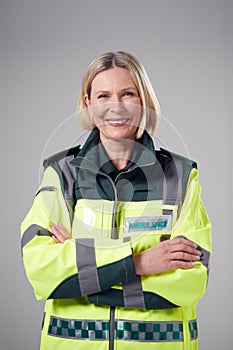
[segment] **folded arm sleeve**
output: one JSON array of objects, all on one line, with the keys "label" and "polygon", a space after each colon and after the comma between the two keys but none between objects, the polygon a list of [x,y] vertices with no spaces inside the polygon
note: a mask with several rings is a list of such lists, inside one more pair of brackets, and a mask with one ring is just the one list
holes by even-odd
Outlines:
[{"label": "folded arm sleeve", "polygon": [[60,180],[56,172],[52,167],[48,167],[45,171],[41,185],[37,193],[32,206],[21,225],[21,245],[24,264],[27,276],[32,285],[37,299],[60,298],[73,298],[103,291],[118,283],[123,283],[136,278],[135,270],[132,257],[132,250],[130,244],[117,245],[111,249],[107,248],[103,249],[95,247],[95,241],[91,239],[72,239],[66,240],[64,244],[58,244],[53,240],[50,228],[51,222],[57,223],[61,222],[70,233],[71,227],[69,212],[64,199],[60,184]]}]

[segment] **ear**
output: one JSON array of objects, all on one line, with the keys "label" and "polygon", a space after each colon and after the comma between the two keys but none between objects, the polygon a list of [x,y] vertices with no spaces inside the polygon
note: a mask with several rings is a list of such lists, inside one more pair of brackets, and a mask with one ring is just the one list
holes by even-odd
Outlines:
[{"label": "ear", "polygon": [[90,101],[87,94],[85,94],[83,98],[85,103],[89,109],[90,106]]}]

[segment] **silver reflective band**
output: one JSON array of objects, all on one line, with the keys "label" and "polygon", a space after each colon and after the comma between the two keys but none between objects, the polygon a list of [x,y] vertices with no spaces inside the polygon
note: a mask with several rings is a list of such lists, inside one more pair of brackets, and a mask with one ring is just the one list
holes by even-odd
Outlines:
[{"label": "silver reflective band", "polygon": [[[182,201],[182,194],[183,196],[182,189],[183,169],[182,162],[178,161],[176,161],[173,157],[174,164],[169,166],[169,165],[170,164],[165,165],[165,172],[164,174],[165,176],[163,184],[163,204],[174,205],[180,205]],[[165,162],[169,163],[169,161]]]},{"label": "silver reflective band", "polygon": [[171,228],[171,215],[161,215],[159,216],[153,216],[137,217],[133,217],[125,218],[124,224],[125,230],[125,232],[147,231],[151,231],[170,230]]},{"label": "silver reflective band", "polygon": [[57,188],[53,186],[46,186],[41,188],[36,192],[36,196],[35,194],[36,197],[40,192],[48,192],[46,191],[52,192],[57,190]]},{"label": "silver reflective band", "polygon": [[[183,324],[179,321],[145,322],[141,321],[123,320],[117,320],[114,324],[115,331],[114,332],[114,338],[117,340],[122,340],[142,342],[181,342],[184,340],[183,331]],[[68,339],[85,340],[108,340],[109,336],[110,322],[107,320],[75,320],[60,318],[51,315],[48,333],[49,335]],[[190,339],[194,340],[198,338],[197,324],[197,320],[190,320],[189,325]]]},{"label": "silver reflective band", "polygon": [[36,235],[41,236],[52,236],[52,233],[49,231],[38,225],[34,224],[32,224],[26,229],[21,239],[21,250],[23,250],[24,246],[32,240]]},{"label": "silver reflective band", "polygon": [[100,287],[97,269],[96,258],[95,254],[94,239],[89,239],[86,238],[82,239],[76,239],[76,256],[78,271],[78,277],[81,291],[82,295],[87,295],[99,292],[101,290]]},{"label": "silver reflective band", "polygon": [[145,308],[145,305],[143,291],[142,287],[141,278],[140,276],[136,276],[138,277],[134,280],[129,281],[122,284],[124,302],[124,306],[126,307],[141,308]]},{"label": "silver reflective band", "polygon": [[65,157],[58,161],[58,165],[59,165],[63,180],[65,184],[64,188],[63,189],[64,193],[64,197],[70,215],[71,223],[73,219],[73,214],[74,194],[74,185],[76,177],[75,171],[74,167],[70,165],[70,161],[73,160],[74,156],[70,155]]},{"label": "silver reflective band", "polygon": [[49,335],[58,337],[71,339],[90,340],[109,340],[109,321],[101,320],[75,320],[59,318],[51,316],[50,321],[48,332]]}]

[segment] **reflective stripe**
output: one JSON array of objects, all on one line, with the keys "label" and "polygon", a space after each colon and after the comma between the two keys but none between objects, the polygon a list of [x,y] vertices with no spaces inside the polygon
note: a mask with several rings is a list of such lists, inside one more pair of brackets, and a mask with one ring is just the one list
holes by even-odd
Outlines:
[{"label": "reflective stripe", "polygon": [[[127,307],[132,307],[145,308],[145,304],[142,286],[141,280],[140,276],[136,276],[136,279],[123,283],[122,286],[124,302],[124,306]],[[127,242],[131,240],[131,237],[127,236],[122,241]]]},{"label": "reflective stripe", "polygon": [[49,335],[64,338],[80,339],[97,340],[105,340],[109,339],[109,321],[85,320],[73,320],[69,319],[57,318],[51,315],[48,333]]},{"label": "reflective stripe", "polygon": [[199,246],[198,249],[199,250],[200,250],[202,254],[201,257],[200,261],[208,270],[209,265],[210,253],[206,250],[203,248]]},{"label": "reflective stripe", "polygon": [[123,243],[125,243],[131,241],[131,237],[129,236],[125,236],[127,237],[123,237]]},{"label": "reflective stripe", "polygon": [[70,155],[63,158],[58,161],[58,164],[61,170],[62,180],[63,185],[62,187],[64,196],[68,210],[69,210],[71,222],[72,222],[73,218],[73,207],[75,202],[74,199],[75,195],[74,186],[76,178],[75,169],[74,167],[70,165],[70,162],[74,159],[74,155]]},{"label": "reflective stripe", "polygon": [[41,192],[48,191],[52,192],[56,190],[57,190],[57,188],[53,186],[47,186],[40,188],[36,193],[35,197]]},{"label": "reflective stripe", "polygon": [[168,215],[173,216],[173,210],[167,209],[162,209],[162,214],[164,215]]},{"label": "reflective stripe", "polygon": [[87,295],[99,292],[101,291],[98,275],[97,269],[95,252],[94,243],[94,239],[89,239],[83,238],[85,239],[78,239],[74,242],[76,242],[76,258],[78,269],[78,277],[80,286],[81,294],[83,295]]},{"label": "reflective stripe", "polygon": [[129,281],[122,284],[124,302],[124,306],[126,307],[141,308],[145,308],[145,303],[143,293],[142,285],[140,276],[136,276],[138,277],[134,280]]},{"label": "reflective stripe", "polygon": [[190,322],[189,320],[189,324],[190,338],[192,340],[194,340],[198,338],[198,333],[197,320],[191,320]]},{"label": "reflective stripe", "polygon": [[38,225],[34,224],[33,224],[29,226],[24,233],[21,239],[21,250],[23,249],[25,245],[31,241],[36,235],[41,236],[52,236],[52,233],[49,231]]},{"label": "reflective stripe", "polygon": [[164,322],[149,322],[127,321],[122,321],[120,319],[117,323],[116,338],[119,339],[131,341],[148,342],[170,342],[183,341],[183,327],[182,323],[178,321],[168,322],[162,321]]},{"label": "reflective stripe", "polygon": [[[183,323],[179,321],[148,322],[127,320],[118,320],[114,322],[115,333],[115,339],[120,340],[143,342],[180,342],[184,340],[183,333]],[[55,317],[51,315],[48,334],[52,336],[70,339],[85,340],[83,339],[92,340],[109,340],[110,321],[106,320],[74,320]],[[197,321],[192,319],[189,323],[190,339],[193,340],[197,339],[198,334],[197,327]]]},{"label": "reflective stripe", "polygon": [[183,170],[183,166],[182,162],[177,161],[176,163],[174,159],[172,161],[167,159],[166,158],[164,174],[163,191],[163,204],[174,205],[178,204],[179,205],[180,205],[182,198],[182,188]]}]

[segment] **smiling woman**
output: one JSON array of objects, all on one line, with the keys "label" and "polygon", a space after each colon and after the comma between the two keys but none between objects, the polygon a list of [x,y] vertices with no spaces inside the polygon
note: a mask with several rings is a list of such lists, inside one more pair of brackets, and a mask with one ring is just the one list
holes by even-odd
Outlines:
[{"label": "smiling woman", "polygon": [[98,128],[100,132],[100,140],[103,142],[109,139],[117,139],[122,138],[135,140],[137,131],[141,121],[141,100],[136,86],[128,70],[118,67],[114,67],[97,74],[92,83],[92,87],[90,97],[90,99],[86,93],[84,96],[85,101],[88,108],[94,107],[92,110],[92,119],[94,123]]},{"label": "smiling woman", "polygon": [[[159,122],[160,112],[160,107],[154,91],[143,65],[133,56],[129,53],[120,51],[115,53],[109,52],[99,56],[92,61],[87,70],[83,78],[82,85],[82,89],[80,94],[77,112],[80,118],[81,125],[86,129],[92,130],[95,124],[91,114],[87,115],[82,112],[88,107],[95,106],[104,103],[110,103],[115,110],[122,109],[122,104],[134,104],[141,105],[142,109],[134,107],[137,111],[136,115],[140,114],[140,124],[137,132],[136,137],[140,137],[145,129],[153,135]],[[138,119],[136,124],[138,127]]]},{"label": "smiling woman", "polygon": [[205,290],[208,274],[208,263],[211,250],[211,226],[200,196],[197,165],[194,161],[163,149],[155,150],[153,138],[160,114],[159,104],[143,66],[131,54],[124,52],[109,53],[97,57],[91,64],[84,75],[78,110],[82,125],[91,131],[84,144],[52,156],[44,161],[45,170],[43,179],[31,209],[22,224],[22,252],[27,275],[38,299],[46,299],[45,314],[42,330],[41,349],[123,350],[127,349],[156,350],[198,350],[198,336],[195,306]]}]

